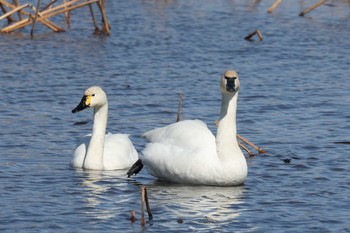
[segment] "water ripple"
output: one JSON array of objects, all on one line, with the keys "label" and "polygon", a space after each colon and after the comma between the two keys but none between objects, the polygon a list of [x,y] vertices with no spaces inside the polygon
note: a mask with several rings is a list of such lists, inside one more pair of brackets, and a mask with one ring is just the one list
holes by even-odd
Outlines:
[{"label": "water ripple", "polygon": [[[23,231],[66,232],[166,232],[349,232],[348,199],[350,186],[347,153],[349,145],[333,143],[349,141],[349,66],[349,15],[346,1],[332,1],[333,6],[323,6],[303,17],[297,17],[302,3],[284,2],[271,14],[266,14],[270,1],[243,2],[231,1],[112,1],[108,2],[107,14],[112,27],[112,35],[108,37],[91,36],[92,28],[88,11],[76,11],[72,20],[71,30],[61,34],[48,33],[38,24],[38,34],[31,40],[26,30],[10,34],[0,34],[0,90],[2,94],[1,108],[0,143],[1,152],[0,161],[0,231],[5,232]],[[220,95],[217,81],[224,69],[238,69],[241,81],[237,119],[238,132],[266,150],[266,154],[248,158],[249,174],[244,187],[210,187],[167,184],[157,181],[145,170],[131,180],[125,177],[125,171],[105,172],[89,172],[70,169],[69,162],[74,148],[80,137],[90,132],[92,127],[91,110],[72,116],[71,111],[80,100],[83,90],[92,85],[102,85],[108,94],[110,111],[108,131],[129,133],[137,149],[142,150],[146,141],[139,135],[148,130],[174,122],[176,118],[178,94],[183,91],[182,119],[200,119],[206,122],[211,130],[216,131],[214,123],[220,110]],[[141,228],[140,185],[147,185],[154,219]],[[258,28],[263,32],[264,41],[249,43],[242,38]],[[133,225],[130,221],[130,210],[135,210],[138,220]]]}]

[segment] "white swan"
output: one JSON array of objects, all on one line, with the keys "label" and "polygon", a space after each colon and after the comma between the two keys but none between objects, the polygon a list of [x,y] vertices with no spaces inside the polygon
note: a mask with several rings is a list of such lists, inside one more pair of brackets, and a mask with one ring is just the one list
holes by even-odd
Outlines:
[{"label": "white swan", "polygon": [[134,162],[138,159],[138,154],[129,138],[129,135],[125,134],[113,134],[109,133],[105,135],[108,115],[108,101],[105,92],[99,86],[93,86],[86,90],[82,99],[78,106],[72,110],[72,113],[84,110],[86,108],[93,107],[94,111],[94,122],[92,134],[84,136],[80,144],[76,148],[72,159],[70,163],[72,167],[94,170],[105,170],[126,169],[131,167]]},{"label": "white swan", "polygon": [[[241,185],[245,180],[247,176],[247,165],[245,157],[239,147],[236,137],[236,113],[238,92],[240,84],[236,71],[226,71],[221,79],[222,100],[220,117],[218,120],[218,126],[216,138],[208,128],[204,122],[197,120],[187,120],[174,123],[165,127],[159,128],[147,132],[143,135],[149,142],[143,151],[143,159],[136,162],[139,164],[143,162],[153,176],[157,177],[162,180],[178,183],[213,185]],[[128,175],[136,173],[131,168]]]}]

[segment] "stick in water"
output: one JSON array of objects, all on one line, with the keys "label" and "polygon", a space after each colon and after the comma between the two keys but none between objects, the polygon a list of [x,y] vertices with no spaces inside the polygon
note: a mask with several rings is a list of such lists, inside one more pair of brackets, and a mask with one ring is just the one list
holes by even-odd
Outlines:
[{"label": "stick in water", "polygon": [[151,211],[148,199],[148,196],[146,187],[144,187],[145,199],[146,207],[149,218],[149,220],[152,220],[153,219],[153,215]]},{"label": "stick in water", "polygon": [[275,8],[283,1],[281,0],[276,0],[273,5],[269,8],[267,12],[270,13],[272,13]]},{"label": "stick in water", "polygon": [[255,31],[251,33],[245,37],[243,38],[246,40],[252,41],[251,40],[251,39],[256,33],[258,36],[260,41],[264,40],[263,39],[262,33],[258,30]]},{"label": "stick in water", "polygon": [[182,103],[183,92],[181,92],[179,93],[178,108],[177,118],[176,122],[179,122],[180,120],[181,113]]},{"label": "stick in water", "polygon": [[241,135],[237,134],[237,138],[244,142],[245,143],[252,147],[260,153],[258,154],[266,153],[264,152],[266,151],[261,148],[257,146],[243,137]]},{"label": "stick in water", "polygon": [[144,228],[145,224],[144,210],[144,206],[146,203],[146,207],[149,218],[150,221],[151,219],[152,221],[153,217],[150,207],[148,199],[147,190],[145,186],[142,186],[141,189],[141,199],[142,205],[141,224]]},{"label": "stick in water", "polygon": [[238,145],[246,151],[249,155],[250,156],[254,156],[254,155],[245,145],[240,142],[238,142]]},{"label": "stick in water", "polygon": [[136,220],[135,210],[134,212],[134,210],[131,210],[131,221],[133,224]]},{"label": "stick in water", "polygon": [[323,4],[329,0],[321,0],[321,1],[312,6],[304,11],[302,11],[299,15],[299,16],[303,16],[309,12]]},{"label": "stick in water", "polygon": [[142,186],[141,189],[141,226],[145,227],[143,226],[145,226],[144,210],[145,190],[144,186]]}]

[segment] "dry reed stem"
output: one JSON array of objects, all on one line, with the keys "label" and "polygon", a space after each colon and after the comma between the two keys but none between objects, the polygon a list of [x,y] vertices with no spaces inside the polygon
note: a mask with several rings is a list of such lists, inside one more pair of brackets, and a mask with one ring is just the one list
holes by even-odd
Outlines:
[{"label": "dry reed stem", "polygon": [[263,36],[261,32],[259,31],[261,30],[257,30],[257,34],[259,38],[260,42],[261,41],[263,40]]},{"label": "dry reed stem", "polygon": [[258,30],[255,31],[249,34],[245,37],[243,38],[246,40],[251,40],[252,37],[257,34],[259,38],[260,41],[264,40],[263,39],[262,33]]},{"label": "dry reed stem", "polygon": [[105,10],[105,1],[103,0],[99,0],[97,3],[98,6],[102,15],[103,24],[101,32],[102,31],[105,35],[109,35],[110,33],[110,26],[108,22]]},{"label": "dry reed stem", "polygon": [[90,4],[89,6],[90,12],[93,22],[95,29],[95,33],[99,32],[99,28],[95,17],[92,5]]},{"label": "dry reed stem", "polygon": [[143,185],[141,188],[141,226],[143,226],[144,228],[145,224],[144,210],[145,198],[145,188]]},{"label": "dry reed stem", "polygon": [[181,119],[180,120],[181,116],[180,118],[181,114],[182,102],[183,92],[181,92],[179,93],[178,106],[177,118],[176,122],[179,122]]},{"label": "dry reed stem", "polygon": [[145,224],[144,210],[144,206],[146,203],[146,207],[149,218],[149,220],[152,220],[153,218],[153,216],[150,208],[148,199],[147,190],[145,186],[141,186],[141,201],[142,207],[141,212],[142,210],[141,217],[141,224],[144,228]]},{"label": "dry reed stem", "polygon": [[0,19],[1,20],[8,17],[9,16],[19,11],[20,11],[25,8],[29,6],[29,4],[24,4],[24,5],[17,7],[1,16]]},{"label": "dry reed stem", "polygon": [[[17,7],[20,5],[18,0],[13,0],[14,5]],[[18,12],[18,16],[19,20],[22,20],[23,18],[22,14],[20,13],[22,12]]]},{"label": "dry reed stem", "polygon": [[281,0],[276,0],[273,4],[268,10],[267,12],[270,13],[272,13],[275,8],[283,1]]},{"label": "dry reed stem", "polygon": [[[68,5],[72,5],[80,1],[81,0],[72,0],[72,1],[64,3],[60,5],[50,8],[46,10],[44,10],[41,12],[44,16],[45,15],[58,10],[62,8],[64,8],[64,11],[62,13],[66,11],[67,11]],[[88,0],[87,2],[89,2]],[[52,5],[51,3],[50,5]]]},{"label": "dry reed stem", "polygon": [[[4,14],[8,13],[7,12],[6,7],[5,9],[6,4],[3,4],[0,0],[0,7]],[[15,21],[12,17],[11,15],[7,17],[8,23],[9,25],[10,23]]]},{"label": "dry reed stem", "polygon": [[[56,7],[40,13],[43,15],[37,19],[37,22],[42,22],[42,21],[59,14],[63,13],[68,10],[72,10],[78,8],[97,2],[99,0],[91,0],[87,2],[86,2],[73,6],[69,7],[65,9],[54,12],[53,13],[53,9],[57,10],[58,9],[64,7],[65,4],[63,4],[59,7]],[[1,32],[5,32],[6,33],[22,28],[31,24],[33,22],[29,19],[25,19],[21,21],[20,21],[17,23],[7,27],[1,30]],[[72,0],[75,2],[80,1],[78,0]]]},{"label": "dry reed stem", "polygon": [[258,154],[266,153],[264,152],[266,151],[261,148],[257,146],[251,142],[246,139],[242,136],[238,134],[237,133],[237,138],[243,142],[247,144],[252,147],[260,153]]},{"label": "dry reed stem", "polygon": [[47,4],[44,8],[41,9],[41,11],[45,11],[47,9],[51,9],[53,4],[57,2],[59,0],[51,0],[51,2]]},{"label": "dry reed stem", "polygon": [[[70,11],[66,11],[65,13],[65,17],[67,25],[70,26]],[[66,1],[68,0],[64,0],[64,3],[68,2]],[[89,6],[91,6],[90,4]],[[66,10],[66,7],[65,8]]]},{"label": "dry reed stem", "polygon": [[35,16],[33,20],[31,32],[30,34],[32,38],[34,34],[35,24],[39,14],[40,4],[41,4],[41,0],[38,0],[36,9],[37,9],[35,13]]},{"label": "dry reed stem", "polygon": [[136,215],[134,210],[131,210],[131,223],[134,223],[136,220]]},{"label": "dry reed stem", "polygon": [[[51,29],[56,32],[61,32],[65,30],[56,25],[52,22],[49,20],[47,19],[40,22]],[[14,5],[10,4],[7,2],[3,0],[0,0],[0,5],[3,4],[11,9],[15,9],[17,7]],[[33,18],[33,15],[23,10],[20,13],[24,15],[29,16],[31,18]],[[33,6],[29,4],[29,7],[35,12],[36,12],[36,8]],[[30,20],[27,18],[20,21],[21,23],[17,24],[20,25],[22,23],[26,22],[26,20]],[[41,16],[40,12],[39,15],[40,16]],[[3,30],[0,31],[3,32]]]},{"label": "dry reed stem", "polygon": [[302,11],[299,15],[299,16],[303,16],[311,11],[316,8],[328,1],[329,0],[321,0],[321,1],[315,4],[309,8],[304,11]]},{"label": "dry reed stem", "polygon": [[[45,24],[44,25],[46,26],[52,30],[52,31],[57,32],[62,32],[66,31],[62,28],[58,26],[49,20],[46,19],[39,23]],[[37,10],[34,6],[30,5],[29,7],[31,7],[34,12],[37,12]],[[41,17],[42,15],[39,11],[38,15]],[[30,17],[34,17],[30,14],[29,15]]]},{"label": "dry reed stem", "polygon": [[240,142],[238,142],[238,145],[243,149],[250,155],[248,156],[254,156],[254,155],[245,145]]},{"label": "dry reed stem", "polygon": [[144,187],[144,191],[145,195],[144,194],[145,199],[146,207],[149,218],[149,220],[152,220],[153,219],[153,215],[150,208],[148,197],[147,191],[146,187]]}]

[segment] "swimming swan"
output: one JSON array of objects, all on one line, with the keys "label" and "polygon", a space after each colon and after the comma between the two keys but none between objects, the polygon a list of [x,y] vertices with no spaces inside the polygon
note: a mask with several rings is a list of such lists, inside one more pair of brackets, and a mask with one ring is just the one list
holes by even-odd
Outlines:
[{"label": "swimming swan", "polygon": [[138,154],[129,138],[129,135],[125,134],[113,134],[109,133],[105,135],[108,115],[108,101],[105,92],[99,86],[94,86],[87,89],[84,93],[84,95],[79,104],[72,112],[73,113],[81,111],[89,107],[93,107],[94,111],[94,121],[92,134],[84,136],[81,143],[76,148],[72,159],[70,163],[72,167],[94,170],[105,170],[126,169],[131,167],[134,162],[138,159]]},{"label": "swimming swan", "polygon": [[218,122],[217,136],[214,136],[205,123],[199,120],[186,120],[171,124],[165,127],[155,129],[147,132],[143,135],[149,142],[143,151],[143,157],[137,161],[129,171],[128,176],[135,174],[141,169],[142,162],[147,167],[150,173],[161,180],[178,183],[227,186],[225,185],[241,185],[246,179],[248,170],[246,160],[242,152],[239,147],[236,137],[236,113],[238,93],[240,84],[236,71],[226,71],[221,79],[221,87],[222,95],[221,112]]}]

